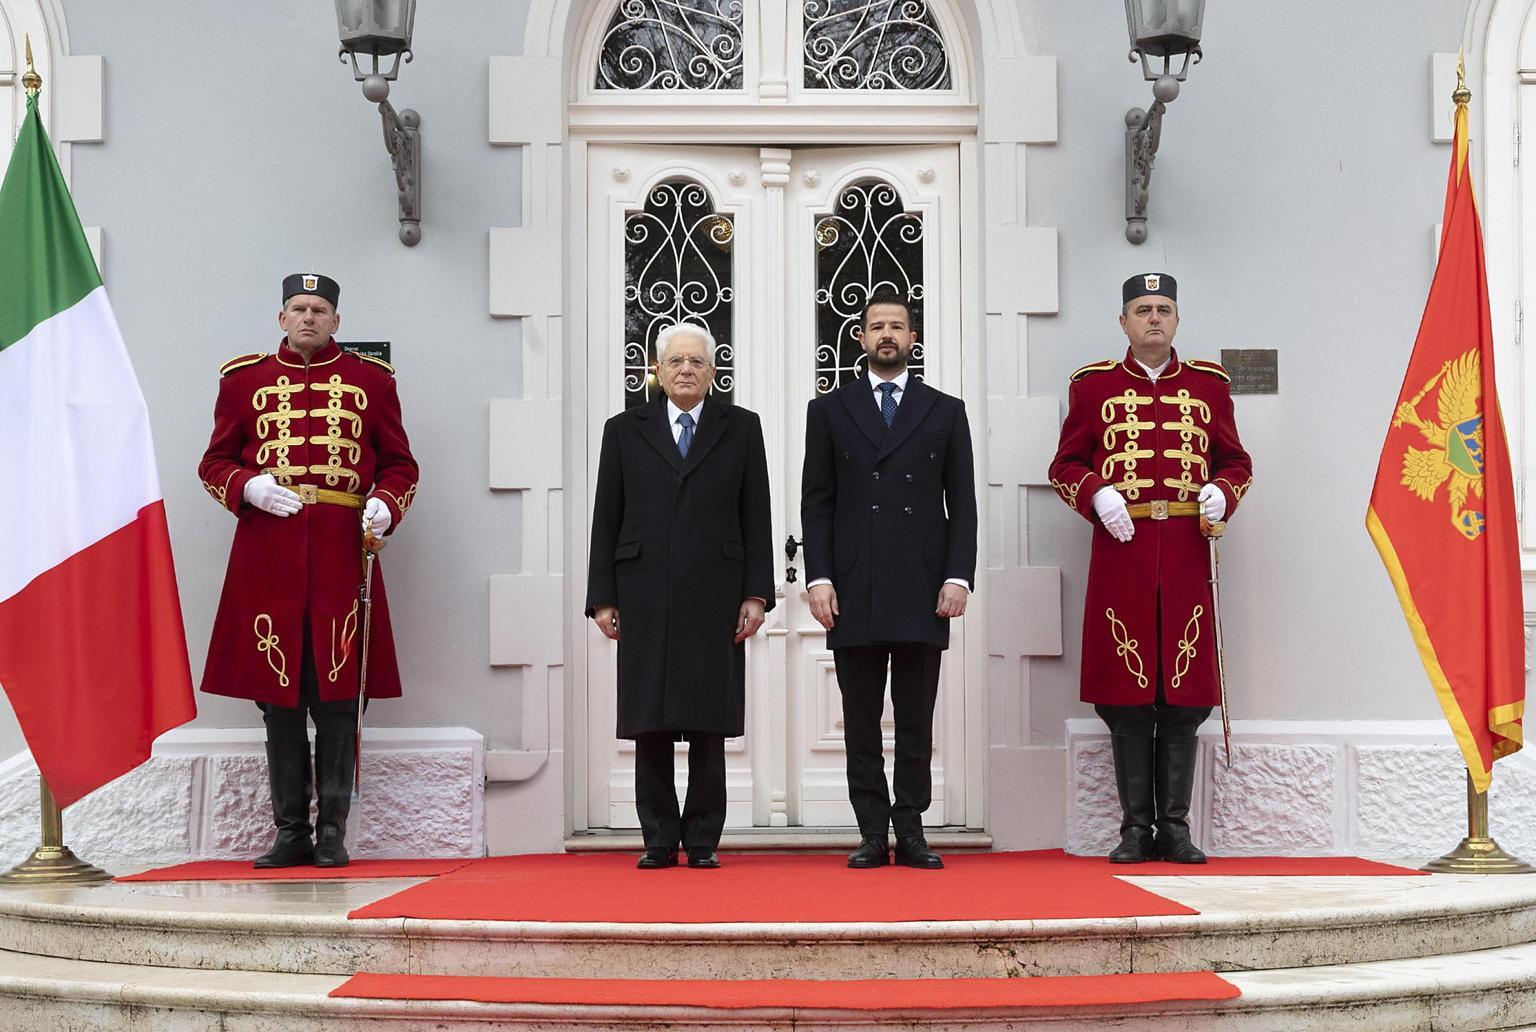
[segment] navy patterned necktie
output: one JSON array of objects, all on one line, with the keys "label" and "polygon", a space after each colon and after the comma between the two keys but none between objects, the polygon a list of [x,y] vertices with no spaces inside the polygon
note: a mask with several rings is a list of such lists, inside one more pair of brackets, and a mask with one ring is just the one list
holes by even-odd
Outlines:
[{"label": "navy patterned necktie", "polygon": [[684,412],[679,415],[676,422],[682,428],[678,440],[678,447],[682,457],[686,458],[690,449],[693,439],[695,422],[691,414]]},{"label": "navy patterned necktie", "polygon": [[892,424],[897,412],[897,402],[895,398],[895,392],[899,387],[893,382],[885,382],[877,385],[877,389],[882,392],[881,405],[881,413],[885,424],[888,428]]}]

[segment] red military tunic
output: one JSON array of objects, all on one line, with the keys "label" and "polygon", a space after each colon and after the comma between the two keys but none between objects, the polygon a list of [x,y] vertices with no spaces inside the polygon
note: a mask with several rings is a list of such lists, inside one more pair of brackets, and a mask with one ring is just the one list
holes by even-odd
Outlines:
[{"label": "red military tunic", "polygon": [[[361,644],[361,508],[306,499],[300,513],[276,517],[242,501],[245,483],[263,472],[305,497],[313,489],[353,496],[356,504],[377,496],[389,509],[396,529],[415,497],[418,472],[403,425],[393,370],[385,363],[342,352],[331,339],[308,362],[284,340],[275,355],[251,355],[223,366],[211,440],[198,470],[206,491],[239,518],[201,685],[205,692],[291,707],[298,705],[302,651],[307,633],[322,700],[344,699],[357,695]],[[398,697],[401,690],[381,566],[375,560],[367,692],[370,697]]]},{"label": "red military tunic", "polygon": [[1180,361],[1175,351],[1162,375],[1154,383],[1128,351],[1124,360],[1095,363],[1073,373],[1067,415],[1049,475],[1058,496],[1095,525],[1084,616],[1081,680],[1081,700],[1094,704],[1129,705],[1153,703],[1160,673],[1167,703],[1186,706],[1215,706],[1220,700],[1207,540],[1200,534],[1198,514],[1136,519],[1132,541],[1117,542],[1096,518],[1092,497],[1104,485],[1117,488],[1134,511],[1139,503],[1181,503],[1192,508],[1204,484],[1214,483],[1225,495],[1229,520],[1251,483],[1251,459],[1239,440],[1225,371],[1213,363]]}]

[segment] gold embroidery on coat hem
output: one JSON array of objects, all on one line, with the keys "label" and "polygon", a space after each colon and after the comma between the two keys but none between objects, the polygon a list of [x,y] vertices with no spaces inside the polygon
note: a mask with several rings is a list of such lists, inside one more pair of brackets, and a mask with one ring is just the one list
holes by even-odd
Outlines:
[{"label": "gold embroidery on coat hem", "polygon": [[[273,631],[273,622],[270,614],[262,613],[255,618],[253,629],[257,637],[257,650],[265,654],[268,663],[272,670],[277,673],[279,686],[287,688],[290,682],[286,674],[286,659],[279,645],[279,638]],[[265,631],[261,628],[264,620],[266,625]]]},{"label": "gold embroidery on coat hem", "polygon": [[1123,658],[1127,669],[1135,678],[1139,687],[1146,688],[1149,683],[1145,673],[1145,668],[1137,650],[1139,645],[1136,639],[1130,638],[1125,624],[1117,618],[1111,607],[1105,611],[1110,624],[1112,635],[1117,645],[1117,655]]},{"label": "gold embroidery on coat hem", "polygon": [[1175,672],[1169,686],[1173,688],[1178,688],[1189,669],[1191,661],[1198,654],[1194,644],[1199,640],[1200,629],[1199,620],[1205,611],[1203,605],[1196,605],[1184,631],[1184,637],[1179,640],[1177,654],[1175,660]]},{"label": "gold embroidery on coat hem", "polygon": [[350,658],[353,641],[356,633],[359,601],[354,600],[350,611],[342,623],[340,638],[340,655],[338,659],[338,643],[336,622],[334,617],[331,622],[331,667],[328,678],[331,683],[335,683],[339,673]]}]

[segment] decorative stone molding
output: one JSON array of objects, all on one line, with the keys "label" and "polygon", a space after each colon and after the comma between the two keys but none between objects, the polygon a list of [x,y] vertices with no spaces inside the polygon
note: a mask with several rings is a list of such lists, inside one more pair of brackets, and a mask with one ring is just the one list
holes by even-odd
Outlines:
[{"label": "decorative stone molding", "polygon": [[[1204,725],[1190,822],[1197,841],[1212,852],[1228,855],[1357,855],[1386,858],[1430,858],[1450,851],[1466,832],[1465,777],[1460,755],[1445,725],[1438,721],[1322,722],[1238,721],[1233,724],[1233,768],[1225,768],[1219,718]],[[1068,780],[1067,851],[1090,855],[1106,852],[1118,841],[1119,814],[1107,731],[1098,720],[1067,720]],[[1529,860],[1536,855],[1536,760],[1521,752],[1497,764],[1490,799],[1490,830],[1504,848]]]},{"label": "decorative stone molding", "polygon": [[[270,844],[272,829],[263,734],[259,728],[221,730],[192,728],[171,731],[157,740],[151,760],[64,811],[66,841],[82,857],[113,870],[162,866],[194,859],[237,859],[256,856]],[[467,728],[382,728],[366,730],[360,799],[349,820],[349,848],[354,857],[478,857],[486,853],[484,811],[485,749],[483,736]],[[25,751],[0,764],[0,864],[20,861],[38,844],[38,771]]]}]

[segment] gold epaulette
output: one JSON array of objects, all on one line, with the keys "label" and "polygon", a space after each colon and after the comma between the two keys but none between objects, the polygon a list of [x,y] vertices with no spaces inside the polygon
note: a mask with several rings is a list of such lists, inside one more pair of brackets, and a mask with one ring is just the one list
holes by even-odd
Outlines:
[{"label": "gold epaulette", "polygon": [[1231,375],[1218,363],[1195,359],[1184,361],[1185,366],[1216,376],[1227,383],[1231,382]]},{"label": "gold epaulette", "polygon": [[1070,380],[1075,382],[1094,372],[1111,370],[1121,364],[1117,361],[1112,359],[1084,365],[1071,374]]},{"label": "gold epaulette", "polygon": [[221,376],[226,375],[238,369],[255,364],[268,357],[268,353],[263,352],[240,356],[229,360],[220,367]]},{"label": "gold epaulette", "polygon": [[348,352],[357,358],[369,362],[383,368],[393,376],[395,373],[395,369],[390,363],[374,356],[369,355],[356,352]]}]

